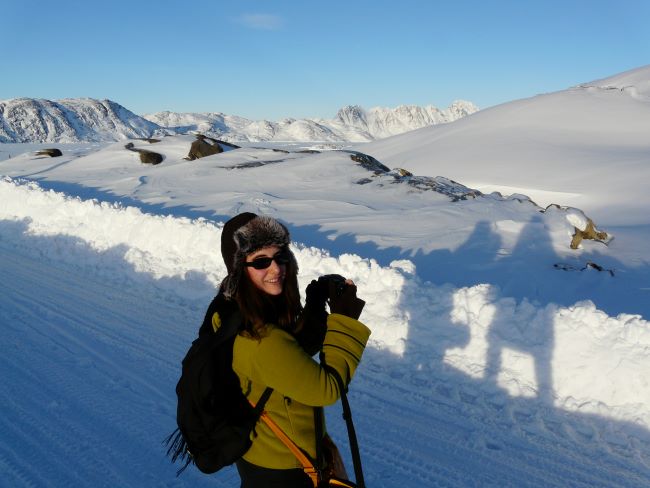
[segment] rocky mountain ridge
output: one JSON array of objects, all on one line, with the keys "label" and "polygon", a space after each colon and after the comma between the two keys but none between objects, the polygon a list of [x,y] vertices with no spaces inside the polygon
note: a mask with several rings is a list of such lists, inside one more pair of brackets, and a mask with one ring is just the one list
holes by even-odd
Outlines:
[{"label": "rocky mountain ridge", "polygon": [[200,132],[232,142],[286,141],[343,142],[366,142],[391,136],[431,125],[451,122],[471,114],[480,110],[473,103],[465,101],[456,101],[446,109],[441,110],[433,106],[402,105],[395,108],[374,108],[367,110],[357,105],[349,105],[341,108],[333,119],[310,118],[306,119],[285,118],[277,122],[262,120],[253,120],[221,113],[187,113],[161,112],[145,115],[146,119],[180,133]]},{"label": "rocky mountain ridge", "polygon": [[277,122],[262,120],[252,120],[237,116],[220,113],[186,113],[162,112],[141,116],[135,114],[116,102],[86,98],[65,99],[56,101],[42,99],[19,98],[0,101],[0,143],[57,142],[61,143],[86,141],[95,142],[154,137],[170,134],[200,133],[231,142],[257,142],[268,141],[297,142],[367,142],[431,125],[451,122],[477,111],[477,107],[470,102],[460,101],[454,102],[449,108],[442,110],[432,106],[403,105],[395,108],[375,108],[367,110],[357,105],[347,106],[340,109],[334,119],[302,119],[286,118]]},{"label": "rocky mountain ridge", "polygon": [[64,99],[56,101],[42,99],[19,98],[0,101],[0,143],[57,142],[61,143],[87,141],[93,142],[110,141],[157,136],[171,132],[135,114],[124,107],[110,100],[99,100],[87,98]]}]

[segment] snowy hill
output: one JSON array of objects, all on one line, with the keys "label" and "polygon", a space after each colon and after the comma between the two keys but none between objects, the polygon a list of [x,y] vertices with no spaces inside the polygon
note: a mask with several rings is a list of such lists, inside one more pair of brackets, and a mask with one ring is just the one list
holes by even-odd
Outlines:
[{"label": "snowy hill", "polygon": [[511,102],[484,110],[451,124],[427,128],[364,145],[362,150],[390,165],[398,165],[418,174],[443,175],[485,192],[498,190],[505,194],[524,193],[543,207],[553,202],[579,207],[605,225],[650,224],[650,194],[647,190],[650,171],[650,65],[612,77],[584,84],[562,91]]},{"label": "snowy hill", "polygon": [[648,66],[631,70],[614,76],[579,85],[584,88],[590,88],[604,90],[616,90],[627,93],[632,97],[644,101],[650,101],[650,65]]},{"label": "snowy hill", "polygon": [[0,143],[49,142],[112,141],[135,138],[145,138],[166,133],[161,127],[134,114],[120,105],[109,100],[97,100],[85,98],[60,100],[56,102],[40,99],[20,98],[0,101]]},{"label": "snowy hill", "polygon": [[[283,219],[293,236],[301,289],[320,274],[337,273],[353,278],[367,304],[361,318],[372,330],[371,341],[349,391],[368,485],[376,488],[465,487],[650,487],[650,251],[650,215],[648,203],[647,67],[597,82],[488,109],[453,122],[362,145],[355,150],[299,151],[245,147],[191,161],[184,159],[195,138],[189,135],[162,136],[159,141],[132,140],[133,148],[160,153],[162,163],[147,166],[124,144],[51,144],[63,153],[53,159],[12,144],[12,157],[0,161],[0,374],[0,486],[237,486],[237,474],[232,470],[205,477],[193,469],[177,480],[159,442],[174,426],[175,384],[181,360],[224,273],[218,245],[224,220],[238,212],[251,211]],[[339,408],[327,408],[328,428],[350,464]],[[585,239],[572,249],[571,243],[590,218],[608,238]],[[348,121],[372,120],[362,109],[351,109]]]},{"label": "snowy hill", "polygon": [[393,109],[383,108],[374,108],[366,110],[358,106],[347,106],[340,109],[334,119],[284,119],[278,122],[262,121],[252,121],[241,117],[231,116],[220,113],[206,113],[202,114],[163,112],[143,116],[161,126],[172,128],[180,133],[198,131],[231,142],[259,141],[340,142],[354,141],[365,142],[436,124],[451,122],[477,111],[477,107],[470,102],[456,101],[447,109],[441,110],[432,106],[421,107],[410,105],[404,105]]}]

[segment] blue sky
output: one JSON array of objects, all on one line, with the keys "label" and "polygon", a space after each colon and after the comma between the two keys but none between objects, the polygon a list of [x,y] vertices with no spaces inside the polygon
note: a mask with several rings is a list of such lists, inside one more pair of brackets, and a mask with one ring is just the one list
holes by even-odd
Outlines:
[{"label": "blue sky", "polygon": [[3,48],[0,58],[0,99],[22,97],[57,99],[69,97],[109,98],[140,114],[164,110],[195,112],[217,111],[251,118],[314,117],[332,118],[340,107],[349,104],[392,107],[402,104],[434,105],[443,108],[456,99],[470,100],[483,108],[519,98],[562,89],[650,63],[650,2],[645,0],[483,1],[403,0],[399,2],[355,0],[303,1],[142,1],[2,0],[0,11]]}]

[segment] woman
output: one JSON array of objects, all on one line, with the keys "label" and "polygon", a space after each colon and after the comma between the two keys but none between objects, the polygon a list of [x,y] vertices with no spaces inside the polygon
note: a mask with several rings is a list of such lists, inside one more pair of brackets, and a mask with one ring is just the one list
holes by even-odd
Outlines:
[{"label": "woman", "polygon": [[[232,366],[239,379],[243,392],[252,403],[256,403],[267,387],[274,389],[264,408],[272,420],[313,460],[317,458],[316,419],[320,407],[335,403],[341,394],[335,376],[311,357],[316,351],[311,346],[316,336],[317,349],[322,344],[321,360],[336,371],[347,385],[351,379],[359,362],[370,333],[369,329],[358,321],[364,302],[356,297],[356,286],[348,279],[343,294],[329,299],[330,315],[313,310],[310,317],[326,317],[324,339],[318,326],[307,319],[300,302],[297,280],[298,267],[294,255],[289,249],[290,237],[286,227],[269,217],[244,212],[227,221],[222,233],[222,253],[228,272],[220,290],[228,301],[237,305],[242,317],[241,331],[235,340]],[[272,487],[285,488],[312,487],[311,482],[296,458],[265,423],[259,421],[252,435],[252,446],[237,464],[243,488]],[[212,326],[216,331],[222,318],[218,311],[212,316]],[[315,281],[307,294],[316,295]]]}]

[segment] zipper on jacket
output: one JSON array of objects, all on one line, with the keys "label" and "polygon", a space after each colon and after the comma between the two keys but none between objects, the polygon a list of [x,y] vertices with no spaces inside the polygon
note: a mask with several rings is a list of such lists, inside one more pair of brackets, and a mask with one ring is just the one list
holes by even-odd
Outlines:
[{"label": "zipper on jacket", "polygon": [[285,396],[284,399],[285,409],[287,413],[287,419],[288,417],[290,428],[291,426],[292,433],[296,434],[296,431],[292,417],[291,409],[292,399],[289,397]]}]

